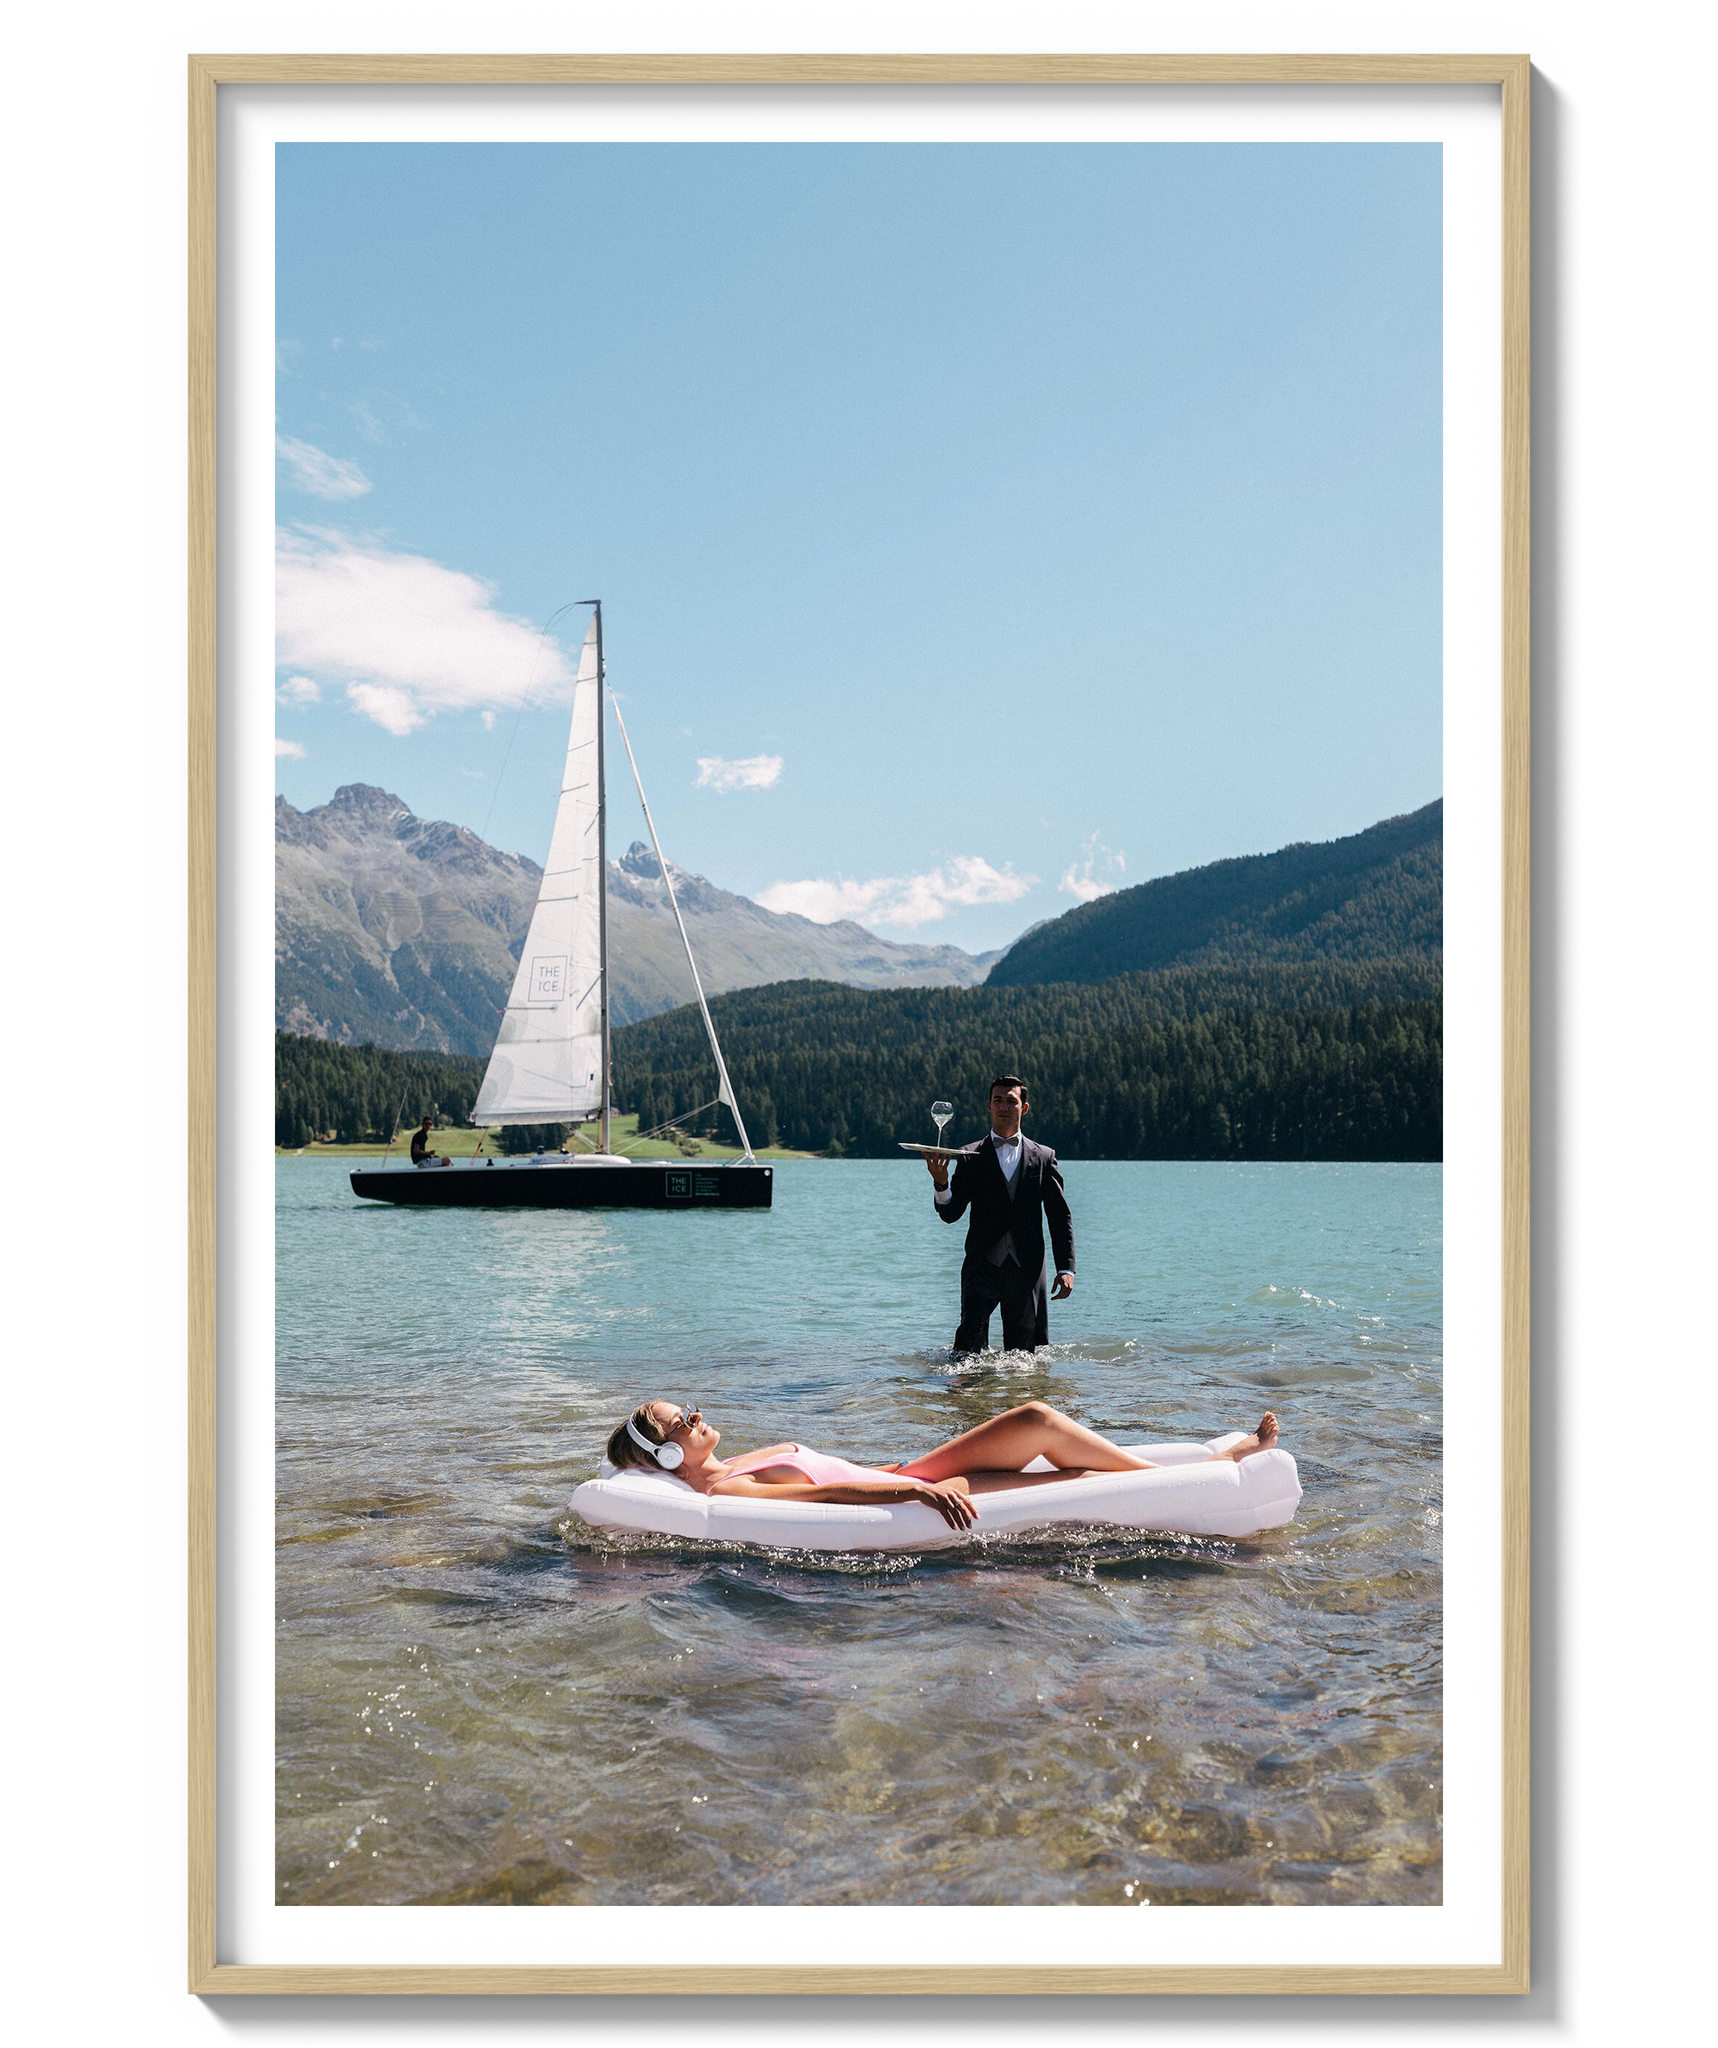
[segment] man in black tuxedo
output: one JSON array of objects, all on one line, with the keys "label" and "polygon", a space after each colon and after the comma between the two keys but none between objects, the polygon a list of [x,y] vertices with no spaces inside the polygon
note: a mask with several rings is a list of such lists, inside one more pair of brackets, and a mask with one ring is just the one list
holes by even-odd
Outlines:
[{"label": "man in black tuxedo", "polygon": [[1029,1105],[1024,1084],[1013,1074],[995,1078],[989,1096],[992,1133],[974,1153],[959,1155],[950,1184],[947,1153],[928,1154],[938,1215],[948,1224],[970,1214],[961,1278],[961,1318],[952,1349],[957,1355],[987,1348],[992,1311],[1001,1306],[1003,1348],[1031,1350],[1049,1341],[1045,1279],[1045,1225],[1055,1260],[1054,1299],[1066,1299],[1073,1290],[1075,1258],[1071,1217],[1054,1151],[1023,1137],[1020,1125]]}]

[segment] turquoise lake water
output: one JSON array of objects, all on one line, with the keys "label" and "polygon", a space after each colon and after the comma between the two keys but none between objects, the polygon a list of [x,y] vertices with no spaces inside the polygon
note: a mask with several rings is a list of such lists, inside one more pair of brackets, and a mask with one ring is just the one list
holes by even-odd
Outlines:
[{"label": "turquoise lake water", "polygon": [[[771,1213],[403,1211],[354,1201],[338,1159],[277,1161],[277,1895],[282,1903],[1437,1903],[1441,1897],[1441,1168],[1434,1165],[1068,1163],[1080,1267],[1074,1300],[1051,1306],[1051,1348],[950,1363],[962,1233],[935,1220],[925,1172],[912,1161],[782,1163]],[[823,1559],[600,1535],[570,1516],[566,1501],[627,1409],[650,1394],[701,1402],[730,1454],[789,1436],[865,1461],[911,1456],[1010,1404],[1041,1397],[1119,1440],[1209,1437],[1277,1410],[1306,1494],[1294,1525],[1242,1543],[1080,1532],[913,1557]]]}]

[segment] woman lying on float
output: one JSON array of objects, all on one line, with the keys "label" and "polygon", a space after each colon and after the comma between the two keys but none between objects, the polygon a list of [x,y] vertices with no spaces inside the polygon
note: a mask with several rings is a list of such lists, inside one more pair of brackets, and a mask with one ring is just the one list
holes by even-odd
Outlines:
[{"label": "woman lying on float", "polygon": [[[721,1432],[704,1420],[700,1409],[655,1399],[641,1404],[609,1439],[606,1456],[614,1468],[667,1469],[702,1495],[739,1496],[767,1502],[799,1501],[869,1505],[915,1502],[930,1506],[955,1530],[966,1530],[977,1518],[972,1496],[1084,1478],[1098,1473],[1159,1470],[1151,1461],[1111,1442],[1044,1403],[1034,1400],[1004,1413],[907,1462],[868,1467],[788,1441],[726,1462],[715,1455]],[[1212,1455],[1208,1463],[1240,1462],[1277,1444],[1278,1420],[1267,1410],[1255,1433]],[[1034,1473],[1021,1470],[1038,1457],[1057,1469]]]}]

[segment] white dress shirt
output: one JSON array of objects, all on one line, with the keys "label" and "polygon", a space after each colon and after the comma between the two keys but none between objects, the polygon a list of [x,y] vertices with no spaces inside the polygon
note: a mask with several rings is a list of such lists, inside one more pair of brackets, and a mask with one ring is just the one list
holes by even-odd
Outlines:
[{"label": "white dress shirt", "polygon": [[[997,1160],[1006,1180],[1012,1185],[1018,1171],[1022,1154],[1023,1133],[1017,1132],[1013,1137],[1004,1137],[993,1130],[990,1135]],[[936,1206],[945,1206],[952,1198],[952,1180],[950,1185],[940,1190],[932,1190]],[[1063,1278],[1059,1271],[1056,1278]]]}]

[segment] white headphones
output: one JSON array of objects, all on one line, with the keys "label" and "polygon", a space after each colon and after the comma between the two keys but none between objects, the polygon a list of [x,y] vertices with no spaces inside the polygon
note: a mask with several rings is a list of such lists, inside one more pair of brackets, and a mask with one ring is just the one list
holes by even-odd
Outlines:
[{"label": "white headphones", "polygon": [[679,1467],[684,1461],[684,1450],[679,1444],[669,1441],[659,1444],[653,1442],[643,1434],[629,1415],[626,1424],[626,1432],[633,1442],[651,1454],[661,1468],[672,1471]]}]

